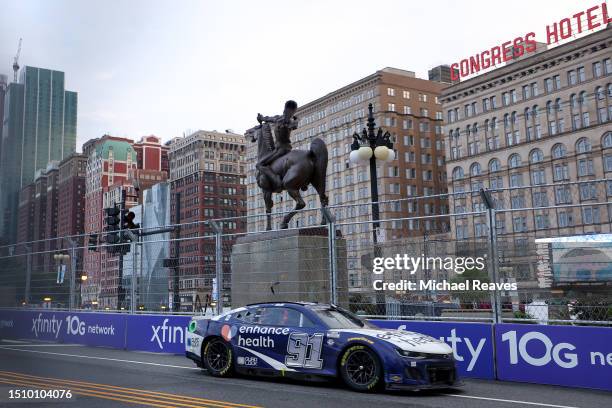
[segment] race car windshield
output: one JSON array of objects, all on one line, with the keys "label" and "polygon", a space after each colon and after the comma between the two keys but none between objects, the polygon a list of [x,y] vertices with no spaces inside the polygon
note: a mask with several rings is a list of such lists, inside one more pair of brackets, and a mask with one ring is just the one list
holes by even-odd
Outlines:
[{"label": "race car windshield", "polygon": [[345,311],[336,309],[320,309],[315,311],[318,315],[330,329],[343,329],[360,328],[371,327],[368,323]]}]

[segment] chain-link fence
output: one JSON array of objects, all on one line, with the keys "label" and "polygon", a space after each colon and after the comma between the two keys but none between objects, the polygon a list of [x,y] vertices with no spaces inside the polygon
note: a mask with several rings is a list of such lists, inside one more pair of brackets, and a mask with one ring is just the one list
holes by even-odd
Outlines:
[{"label": "chain-link fence", "polygon": [[[123,311],[134,313],[208,313],[256,302],[308,301],[337,303],[361,315],[379,318],[572,324],[608,324],[612,323],[612,221],[612,180],[592,180],[582,183],[567,183],[525,188],[512,188],[489,191],[495,208],[489,209],[479,190],[397,200],[331,206],[324,212],[312,206],[298,212],[287,229],[265,231],[265,214],[169,225],[144,225],[117,244],[104,243],[104,232],[92,243],[90,235],[55,238],[0,247],[0,306]],[[452,214],[433,214],[423,203],[448,199]],[[286,211],[272,213],[273,227],[279,224]],[[380,207],[380,219],[374,221],[371,216],[374,204]],[[562,193],[568,202],[558,203],[557,195]]]}]

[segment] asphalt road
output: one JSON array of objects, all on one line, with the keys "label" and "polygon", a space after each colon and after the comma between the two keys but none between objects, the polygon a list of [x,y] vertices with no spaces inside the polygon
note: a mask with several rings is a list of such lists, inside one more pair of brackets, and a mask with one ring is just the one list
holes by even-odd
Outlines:
[{"label": "asphalt road", "polygon": [[[466,380],[463,389],[444,392],[390,392],[375,394],[364,394],[351,391],[338,384],[313,384],[298,382],[241,378],[219,379],[208,376],[182,356],[146,353],[72,345],[61,345],[0,340],[0,407],[84,407],[88,408],[107,407],[221,407],[234,408],[243,407],[324,408],[331,407],[354,408],[434,407],[469,408],[494,407],[508,408],[527,407],[579,408],[612,406],[612,393],[548,386],[475,380]],[[71,390],[71,399],[9,399],[11,390],[33,390]]]}]

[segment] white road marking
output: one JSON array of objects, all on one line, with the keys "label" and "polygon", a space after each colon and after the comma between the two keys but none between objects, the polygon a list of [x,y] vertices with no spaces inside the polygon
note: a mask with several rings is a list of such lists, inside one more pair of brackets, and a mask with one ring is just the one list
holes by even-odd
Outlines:
[{"label": "white road marking", "polygon": [[51,344],[37,343],[35,344],[13,344],[9,346],[5,346],[1,344],[0,343],[0,348],[15,347],[58,347],[56,346],[65,347],[84,347],[84,345],[80,344]]},{"label": "white road marking", "polygon": [[23,343],[27,343],[28,342],[17,340],[2,339],[0,340],[1,342],[12,343],[19,344]]},{"label": "white road marking", "polygon": [[65,353],[59,353],[36,350],[30,350],[7,347],[0,346],[0,349],[11,350],[16,351],[33,353],[54,355],[70,357],[82,358],[100,360],[122,362],[128,363],[148,365],[157,366],[186,369],[195,370],[201,370],[200,368],[165,364],[148,362],[147,362],[119,359],[104,357],[90,356],[69,354]]},{"label": "white road marking", "polygon": [[446,394],[446,396],[453,397],[465,398],[491,401],[511,403],[537,406],[557,408],[578,408],[580,407],[572,406],[558,405],[543,403],[524,401],[503,399],[466,395]]}]

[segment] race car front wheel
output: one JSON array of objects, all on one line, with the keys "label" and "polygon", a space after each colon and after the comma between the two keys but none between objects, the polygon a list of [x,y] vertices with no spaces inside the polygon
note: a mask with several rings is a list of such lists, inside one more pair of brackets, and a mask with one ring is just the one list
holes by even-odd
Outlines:
[{"label": "race car front wheel", "polygon": [[231,348],[222,338],[214,338],[205,344],[202,356],[204,366],[212,376],[221,377],[229,376],[232,372],[233,366],[233,357]]},{"label": "race car front wheel", "polygon": [[368,347],[361,345],[355,345],[347,349],[342,355],[340,362],[340,374],[345,383],[351,388],[357,391],[371,391],[377,388],[381,384],[382,372],[382,366],[377,356]]}]

